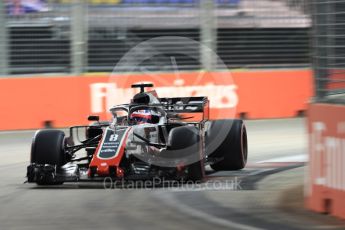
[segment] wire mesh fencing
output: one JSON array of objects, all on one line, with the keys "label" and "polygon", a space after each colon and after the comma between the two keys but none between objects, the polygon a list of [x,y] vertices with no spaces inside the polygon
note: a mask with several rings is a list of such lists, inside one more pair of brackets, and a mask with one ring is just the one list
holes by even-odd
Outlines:
[{"label": "wire mesh fencing", "polygon": [[[174,71],[176,67],[180,70],[216,70],[225,68],[215,61],[215,53],[227,68],[285,68],[306,67],[310,66],[310,41],[309,36],[311,24],[310,10],[306,0],[181,0],[88,0],[7,0],[0,5],[0,22],[2,26],[0,38],[0,60],[2,75],[13,74],[68,73],[78,74],[85,72],[111,72],[124,55],[143,42],[151,40],[152,50],[146,49],[144,54],[138,54],[138,58],[149,57],[141,62],[140,67],[151,71]],[[196,42],[188,48],[175,37],[183,37]],[[129,66],[120,70],[139,71]],[[165,37],[165,39],[153,39],[158,37]],[[153,50],[158,48],[159,52]],[[208,48],[215,52],[210,52]]]},{"label": "wire mesh fencing", "polygon": [[310,4],[313,20],[312,40],[313,40],[312,54],[313,60],[313,67],[315,74],[316,99],[320,101],[331,99],[335,99],[339,96],[344,96],[345,92],[345,11],[345,0],[313,0]]},{"label": "wire mesh fencing", "polygon": [[72,16],[70,6],[56,5],[46,3],[36,4],[28,4],[34,1],[12,1],[9,0],[2,3],[2,10],[1,23],[7,27],[1,33],[3,37],[6,32],[6,40],[1,39],[3,49],[2,52],[7,52],[7,59],[1,60],[6,63],[8,70],[2,71],[12,74],[55,73],[60,72],[70,73],[70,62],[69,58],[71,54],[70,43],[70,39],[71,27],[69,21]]}]

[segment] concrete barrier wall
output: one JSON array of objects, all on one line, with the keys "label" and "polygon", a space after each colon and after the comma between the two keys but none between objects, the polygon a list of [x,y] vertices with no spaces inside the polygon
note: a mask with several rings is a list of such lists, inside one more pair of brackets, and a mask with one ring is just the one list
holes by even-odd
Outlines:
[{"label": "concrete barrier wall", "polygon": [[64,127],[72,125],[88,123],[86,119],[89,114],[95,114],[100,115],[102,119],[107,119],[107,111],[110,106],[121,103],[128,103],[137,90],[129,88],[131,84],[139,82],[154,82],[158,93],[161,97],[178,96],[191,96],[204,95],[209,96],[211,109],[211,119],[245,116],[250,119],[293,117],[307,108],[307,103],[313,92],[312,75],[311,70],[280,70],[278,71],[268,71],[222,72],[204,73],[194,72],[174,74],[172,73],[152,74],[103,75],[42,77],[10,78],[0,78],[0,130],[27,129],[34,129],[42,127],[45,121],[51,121],[55,127]]},{"label": "concrete barrier wall", "polygon": [[308,121],[309,143],[309,164],[306,176],[306,186],[305,191],[307,208],[318,212],[331,214],[345,219],[345,105],[323,104],[310,104],[308,110]]}]

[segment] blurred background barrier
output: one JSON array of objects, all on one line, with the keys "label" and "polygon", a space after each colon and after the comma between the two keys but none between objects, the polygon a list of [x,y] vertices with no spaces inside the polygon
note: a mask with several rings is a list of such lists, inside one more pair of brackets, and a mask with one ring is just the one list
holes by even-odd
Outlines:
[{"label": "blurred background barrier", "polygon": [[[78,77],[69,76],[21,78],[6,78],[0,79],[0,98],[5,98],[0,105],[0,130],[21,129],[32,129],[42,127],[46,121],[50,121],[54,127],[65,127],[77,124],[88,124],[87,117],[90,113],[100,115],[102,119],[106,119],[109,114],[107,109],[117,103],[126,103],[134,95],[135,90],[130,88],[130,84],[142,81],[142,74],[131,74],[131,78],[123,75],[101,75]],[[196,81],[200,76],[199,72],[181,73],[178,76],[172,73],[162,73],[154,75],[148,75],[146,79],[155,84],[158,94],[164,96],[194,96],[207,94],[210,98],[211,118],[245,117],[250,118],[261,118],[294,117],[306,109],[306,102],[312,95],[312,73],[308,70],[293,70],[287,71],[268,70],[264,71],[258,71],[232,72],[232,78],[224,79],[225,72],[206,72],[202,81]],[[115,79],[127,79],[119,82]],[[161,82],[160,77],[166,80]]]},{"label": "blurred background barrier", "polygon": [[345,0],[328,1],[322,0],[312,0],[310,6],[312,19],[312,58],[315,86],[315,97],[308,109],[308,131],[310,136],[309,145],[309,166],[306,175],[306,188],[305,186],[306,207],[317,212],[328,213],[345,219],[345,112],[345,45],[344,41],[345,33]]},{"label": "blurred background barrier", "polygon": [[306,174],[307,182],[305,190],[306,200],[306,206],[310,209],[319,212],[334,215],[345,219],[345,132],[345,105],[325,104],[316,103],[310,105],[308,111],[308,131],[310,135],[310,148],[308,173]]},{"label": "blurred background barrier", "polygon": [[[211,98],[211,105],[215,103],[212,111],[217,111],[217,106],[220,96],[212,95],[213,90],[205,90],[210,85],[223,85],[224,95],[233,95],[230,99],[224,98],[225,102],[237,106],[236,110],[222,111],[223,116],[249,118],[273,118],[303,115],[306,109],[308,99],[312,96],[313,85],[310,68],[311,61],[310,52],[311,13],[306,0],[118,0],[7,0],[0,2],[0,72],[1,92],[0,114],[3,119],[0,129],[17,129],[38,128],[47,120],[51,120],[61,127],[83,122],[88,113],[95,112],[91,108],[90,84],[103,83],[110,81],[117,84],[127,78],[143,81],[157,81],[157,77],[174,88],[174,82],[180,74],[202,82],[202,93]],[[130,50],[149,40],[154,49],[149,49],[137,54],[134,59],[140,61],[136,67],[130,62],[122,62],[121,68],[114,68]],[[211,74],[216,72],[226,84],[222,84],[212,81],[204,81],[201,73]],[[184,37],[197,43],[186,50],[185,44],[179,41],[175,36]],[[195,95],[186,85],[180,96]],[[25,106],[26,119],[21,119],[22,109],[18,104]],[[223,72],[230,73],[234,81],[225,76]],[[115,80],[111,76],[115,74],[121,76]],[[104,107],[101,112],[97,109],[96,113],[104,113]],[[127,102],[125,97],[119,103]],[[164,36],[164,40],[154,39]],[[177,85],[182,89],[184,85]]]},{"label": "blurred background barrier", "polygon": [[[3,75],[12,74],[65,73],[79,74],[85,72],[112,72],[115,65],[126,52],[143,41],[160,36],[180,36],[192,39],[208,46],[216,52],[228,68],[305,68],[310,66],[310,59],[309,36],[311,24],[309,10],[304,0],[191,0],[92,0],[88,1],[80,0],[6,0],[0,5],[1,11],[0,24],[6,26],[0,42],[7,56],[1,57]],[[223,67],[212,62],[213,55],[201,48],[196,54],[199,60],[192,60],[184,55],[175,55],[179,70],[216,70]],[[158,44],[166,49],[164,54],[142,64],[149,71],[173,71],[169,55],[180,49],[179,45],[173,40],[164,44]]]}]

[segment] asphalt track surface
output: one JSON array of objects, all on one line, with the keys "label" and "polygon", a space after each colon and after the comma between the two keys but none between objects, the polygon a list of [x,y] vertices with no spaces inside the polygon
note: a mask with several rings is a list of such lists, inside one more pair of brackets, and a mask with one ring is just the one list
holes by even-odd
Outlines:
[{"label": "asphalt track surface", "polygon": [[[208,229],[285,229],[340,228],[334,225],[323,225],[318,221],[313,221],[309,218],[298,220],[289,216],[279,209],[272,209],[270,203],[274,203],[276,191],[303,183],[301,177],[303,173],[302,160],[307,148],[307,137],[305,133],[305,119],[280,120],[247,121],[247,125],[249,144],[249,157],[248,168],[235,172],[220,172],[214,173],[210,169],[207,181],[203,184],[179,187],[144,189],[139,188],[115,189],[104,189],[103,184],[66,184],[62,186],[42,187],[31,184],[24,184],[26,169],[29,159],[30,145],[34,131],[0,132],[0,230],[15,229],[138,229]],[[273,175],[277,178],[268,181],[270,189],[260,184],[266,178]],[[234,186],[239,179],[240,185]]]}]

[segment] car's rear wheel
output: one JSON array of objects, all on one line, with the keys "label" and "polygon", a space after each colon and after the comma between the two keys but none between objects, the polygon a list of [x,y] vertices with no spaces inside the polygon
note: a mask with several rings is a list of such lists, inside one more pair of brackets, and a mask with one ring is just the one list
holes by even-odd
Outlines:
[{"label": "car's rear wheel", "polygon": [[[208,131],[206,138],[206,146],[208,153],[208,157],[215,160],[215,163],[211,164],[211,168],[217,171],[224,170],[236,170],[243,169],[247,163],[248,151],[247,134],[245,125],[242,120],[235,119],[233,120],[222,120],[212,121],[211,125]],[[212,144],[212,142],[216,142],[217,135],[223,139],[219,145],[215,148],[211,150],[209,148]],[[225,132],[224,135],[219,135],[217,134],[223,130]]]},{"label": "car's rear wheel", "polygon": [[[57,130],[41,130],[37,131],[33,140],[31,152],[31,163],[41,165],[51,165],[56,167],[60,167],[67,163],[67,158],[65,152],[65,135],[63,131]],[[51,181],[51,178],[46,178],[42,177],[37,179],[37,184],[42,185],[62,184],[62,182],[57,182]]]}]

